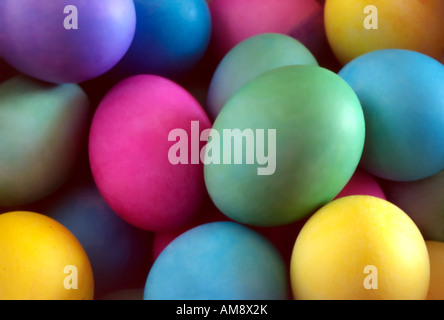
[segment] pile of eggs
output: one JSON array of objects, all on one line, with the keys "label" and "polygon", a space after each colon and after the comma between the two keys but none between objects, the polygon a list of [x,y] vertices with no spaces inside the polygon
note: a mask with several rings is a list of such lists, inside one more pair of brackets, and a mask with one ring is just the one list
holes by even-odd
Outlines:
[{"label": "pile of eggs", "polygon": [[444,1],[436,0],[402,2],[378,0],[326,0],[1,0],[0,5],[0,299],[197,300],[444,299],[444,53]]}]

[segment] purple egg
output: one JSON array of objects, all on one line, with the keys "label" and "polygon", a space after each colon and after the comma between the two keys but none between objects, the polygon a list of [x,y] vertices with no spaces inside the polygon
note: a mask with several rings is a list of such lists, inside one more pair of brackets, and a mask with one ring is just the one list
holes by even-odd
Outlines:
[{"label": "purple egg", "polygon": [[2,58],[13,67],[29,76],[45,81],[56,83],[77,83],[92,79],[107,72],[119,62],[127,51],[134,37],[136,21],[134,4],[132,0],[72,0],[68,1],[60,0],[2,0],[0,19],[1,23],[0,40]]}]

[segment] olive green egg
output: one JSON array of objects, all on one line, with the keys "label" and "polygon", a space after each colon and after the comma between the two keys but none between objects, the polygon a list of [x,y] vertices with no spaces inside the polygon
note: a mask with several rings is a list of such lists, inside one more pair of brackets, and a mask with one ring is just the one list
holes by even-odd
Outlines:
[{"label": "olive green egg", "polygon": [[86,142],[92,112],[88,97],[78,84],[65,84],[57,85],[45,83],[25,76],[19,75],[0,84],[0,207],[9,207],[25,205],[44,198],[59,188],[69,176],[80,156],[82,144]]}]

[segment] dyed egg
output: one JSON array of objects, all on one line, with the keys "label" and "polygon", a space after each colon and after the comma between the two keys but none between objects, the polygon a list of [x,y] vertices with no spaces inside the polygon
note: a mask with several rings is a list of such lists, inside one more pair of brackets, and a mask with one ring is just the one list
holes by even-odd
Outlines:
[{"label": "dyed egg", "polygon": [[86,186],[73,189],[57,199],[53,200],[46,210],[46,214],[66,227],[79,241],[89,257],[94,274],[96,296],[105,293],[121,289],[134,284],[143,284],[146,279],[146,273],[150,266],[151,260],[151,235],[130,225],[112,211],[94,186]]},{"label": "dyed egg", "polygon": [[127,51],[134,37],[136,18],[133,0],[72,0],[68,2],[57,0],[4,0],[2,4],[2,12],[0,18],[4,32],[2,58],[22,73],[41,80],[57,83],[77,83],[92,79],[106,72],[116,65]]},{"label": "dyed egg", "polygon": [[399,207],[411,217],[421,231],[426,240],[444,241],[444,200],[443,196],[444,184],[444,170],[432,176],[424,179],[415,181],[401,182],[385,181],[383,186],[384,190],[387,195],[387,199]]},{"label": "dyed egg", "polygon": [[366,137],[365,146],[361,162],[361,168],[374,175],[388,180],[405,181],[416,180],[428,177],[438,172],[444,168],[444,66],[437,61],[423,54],[406,50],[388,49],[368,53],[352,61],[338,73],[355,91],[359,98],[364,111],[366,126]]},{"label": "dyed egg", "polygon": [[126,289],[122,290],[114,291],[102,296],[99,300],[116,300],[120,301],[125,300],[136,301],[143,300],[143,296],[144,290],[143,288],[139,288],[135,289]]},{"label": "dyed egg", "polygon": [[307,300],[418,300],[426,298],[430,279],[430,267],[426,244],[420,232],[412,220],[400,209],[388,201],[373,196],[351,196],[338,199],[321,208],[309,219],[300,232],[295,243],[291,260],[290,273],[294,299]]},{"label": "dyed egg", "polygon": [[291,65],[318,65],[317,61],[308,49],[298,41],[286,35],[267,33],[254,36],[243,41],[232,49],[224,58],[218,66],[212,78],[208,92],[206,109],[212,119],[216,118],[222,108],[240,87],[257,76],[267,71],[280,67]]},{"label": "dyed egg", "polygon": [[72,84],[53,85],[22,76],[18,76],[3,82],[0,86],[0,118],[2,122],[0,129],[0,207],[21,206],[44,198],[59,188],[70,175],[80,156],[81,150],[86,145],[91,113],[88,97],[78,85]]},{"label": "dyed egg", "polygon": [[0,214],[0,300],[92,300],[94,295],[94,283],[92,269],[87,255],[78,240],[64,227],[54,220],[41,214],[30,212],[10,212]]},{"label": "dyed egg", "polygon": [[379,183],[376,178],[364,171],[359,169],[357,169],[347,184],[335,198],[335,199],[353,195],[367,195],[381,198],[382,199],[387,199],[384,191]]},{"label": "dyed egg", "polygon": [[427,300],[444,300],[444,272],[443,274],[444,266],[444,242],[434,241],[426,241],[426,244],[428,251],[430,263],[430,281],[429,290],[427,296]]},{"label": "dyed egg", "polygon": [[211,18],[208,6],[205,0],[135,0],[137,23],[134,39],[126,55],[111,74],[121,78],[141,74],[154,74],[171,78],[177,78],[183,76],[193,69],[205,54],[210,40],[211,32]]},{"label": "dyed egg", "polygon": [[93,119],[90,134],[89,152],[91,168],[97,187],[114,212],[134,226],[151,231],[162,231],[181,227],[193,218],[207,196],[203,175],[203,165],[199,158],[200,148],[203,144],[199,140],[202,131],[211,127],[211,123],[203,109],[187,91],[169,79],[153,75],[141,75],[125,79],[110,90],[99,105]]},{"label": "dyed egg", "polygon": [[209,2],[213,26],[211,49],[213,53],[219,60],[239,43],[253,36],[263,33],[277,33],[289,35],[302,42],[312,52],[320,53],[328,47],[324,29],[323,18],[323,6],[314,0],[283,0],[279,1],[271,0],[258,0],[254,1],[246,0],[213,0]]},{"label": "dyed egg", "polygon": [[352,89],[339,76],[328,70],[317,66],[287,66],[264,73],[247,83],[229,100],[217,117],[205,151],[205,180],[208,192],[214,203],[225,215],[238,222],[258,226],[276,226],[290,223],[302,218],[333,199],[349,181],[357,166],[362,153],[365,130],[363,113],[358,99]]},{"label": "dyed egg", "polygon": [[286,269],[279,254],[269,241],[254,231],[242,225],[232,222],[213,222],[196,227],[184,233],[170,243],[162,252],[154,263],[147,278],[144,294],[144,300],[277,300],[286,298],[287,282]]},{"label": "dyed egg", "polygon": [[444,59],[444,1],[438,0],[406,1],[408,2],[377,0],[372,1],[360,0],[355,1],[343,0],[327,0],[325,6],[325,24],[327,36],[332,49],[339,61],[344,65],[354,59],[368,52],[385,49],[405,49],[420,52],[439,60]]}]

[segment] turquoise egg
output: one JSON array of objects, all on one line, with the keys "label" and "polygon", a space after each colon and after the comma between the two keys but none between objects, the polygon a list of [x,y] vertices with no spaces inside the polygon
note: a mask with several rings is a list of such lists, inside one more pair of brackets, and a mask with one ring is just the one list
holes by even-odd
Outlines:
[{"label": "turquoise egg", "polygon": [[287,270],[280,255],[273,245],[263,236],[247,227],[234,222],[214,222],[198,226],[184,233],[171,242],[158,257],[151,268],[145,285],[144,300],[281,300],[286,298],[287,292]]},{"label": "turquoise egg", "polygon": [[389,180],[400,181],[412,181],[426,178],[444,169],[444,66],[436,60],[423,54],[413,51],[397,49],[387,49],[368,53],[353,60],[338,73],[355,91],[360,100],[364,112],[366,125],[366,140],[360,167],[378,177]]}]

